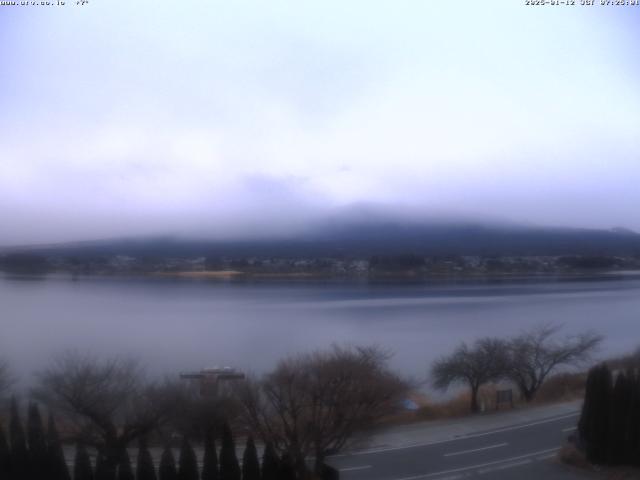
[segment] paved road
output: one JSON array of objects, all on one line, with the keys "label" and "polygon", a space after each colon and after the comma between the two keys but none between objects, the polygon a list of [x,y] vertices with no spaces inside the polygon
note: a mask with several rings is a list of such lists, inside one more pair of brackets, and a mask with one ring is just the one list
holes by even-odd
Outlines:
[{"label": "paved road", "polygon": [[[376,447],[330,458],[330,463],[341,471],[341,480],[452,480],[471,477],[494,479],[524,479],[569,480],[586,478],[581,473],[561,465],[554,459],[558,450],[575,428],[578,417],[577,405],[568,405],[564,413],[543,417],[544,410],[538,412],[528,421],[505,425],[513,416],[494,416],[483,423],[493,425],[503,423],[503,426],[482,431],[468,432],[462,436],[405,444]],[[483,421],[474,420],[477,426],[481,426]],[[428,430],[428,423],[421,427]]]}]

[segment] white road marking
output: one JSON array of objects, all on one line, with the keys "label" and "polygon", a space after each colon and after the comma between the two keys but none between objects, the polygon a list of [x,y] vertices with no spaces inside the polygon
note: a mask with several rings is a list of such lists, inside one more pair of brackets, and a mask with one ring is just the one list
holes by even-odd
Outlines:
[{"label": "white road marking", "polygon": [[497,429],[491,431],[442,440],[418,443],[408,444],[403,446],[379,448],[358,451],[330,456],[329,458],[349,457],[387,452],[428,446],[482,437],[499,433],[521,429],[557,421],[577,416],[581,413],[579,412],[572,413],[535,422]]},{"label": "white road marking", "polygon": [[522,460],[501,465],[497,466],[480,469],[478,471],[479,474],[484,474],[497,471],[503,470],[520,466],[525,465],[531,463],[531,459]]},{"label": "white road marking", "polygon": [[572,431],[577,430],[577,426],[572,426],[574,427],[570,427],[562,429],[562,432],[568,432]]},{"label": "white road marking", "polygon": [[461,451],[451,453],[447,453],[442,456],[446,457],[450,457],[455,456],[482,451],[496,448],[503,447],[508,445],[508,443],[504,442],[506,443],[502,443],[479,448]]},{"label": "white road marking", "polygon": [[363,470],[367,469],[372,468],[371,465],[364,465],[362,466],[357,466],[341,468],[339,470],[340,472],[355,471],[359,470]]},{"label": "white road marking", "polygon": [[553,452],[553,453],[541,456],[536,457],[536,460],[547,460],[556,457],[557,452]]},{"label": "white road marking", "polygon": [[487,467],[505,464],[519,460],[526,459],[556,451],[560,449],[560,447],[555,447],[553,448],[539,451],[513,457],[475,465],[431,473],[393,479],[396,480],[416,480],[425,479],[433,477],[479,469]]}]

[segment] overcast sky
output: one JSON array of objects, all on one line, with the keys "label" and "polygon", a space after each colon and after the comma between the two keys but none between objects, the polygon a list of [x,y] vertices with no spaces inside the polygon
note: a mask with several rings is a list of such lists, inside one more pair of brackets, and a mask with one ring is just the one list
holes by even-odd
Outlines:
[{"label": "overcast sky", "polygon": [[523,1],[227,1],[91,0],[85,7],[0,6],[0,244],[53,241],[151,233],[199,231],[225,235],[269,223],[274,230],[292,228],[300,221],[353,204],[370,203],[542,224],[596,227],[624,226],[640,230],[640,54],[640,7],[526,7]]}]

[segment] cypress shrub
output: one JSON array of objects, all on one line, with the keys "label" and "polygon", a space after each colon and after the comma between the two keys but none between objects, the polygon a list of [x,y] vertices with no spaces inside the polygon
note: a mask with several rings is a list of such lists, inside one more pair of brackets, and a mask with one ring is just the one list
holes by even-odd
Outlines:
[{"label": "cypress shrub", "polygon": [[44,427],[38,406],[34,403],[30,403],[28,407],[27,424],[27,438],[29,454],[29,470],[30,478],[34,480],[39,480],[46,477],[49,469],[48,454]]},{"label": "cypress shrub", "polygon": [[180,454],[178,476],[179,480],[198,480],[199,476],[197,458],[195,453],[187,437],[185,435],[182,442]]},{"label": "cypress shrub", "polygon": [[90,459],[87,451],[85,447],[81,444],[77,444],[74,462],[74,473],[73,480],[93,480],[94,478],[93,471]]},{"label": "cypress shrub", "polygon": [[222,443],[220,455],[220,480],[241,480],[241,472],[238,460],[236,454],[235,446],[231,430],[228,424],[225,423],[222,434]]},{"label": "cypress shrub", "polygon": [[265,446],[262,461],[262,480],[278,480],[279,470],[279,460],[277,455],[271,443],[268,442]]},{"label": "cypress shrub", "polygon": [[0,478],[5,479],[9,477],[10,469],[10,449],[2,426],[0,423]]},{"label": "cypress shrub", "polygon": [[588,373],[585,385],[585,393],[580,417],[578,423],[578,431],[580,442],[585,446],[592,434],[593,426],[593,414],[594,404],[593,399],[595,386],[596,368],[594,367],[588,371]]},{"label": "cypress shrub", "polygon": [[12,480],[28,480],[29,476],[29,454],[25,434],[19,413],[18,403],[14,396],[11,402],[10,427],[9,433],[10,437],[11,453],[11,464]]},{"label": "cypress shrub", "polygon": [[585,448],[587,457],[591,463],[600,464],[606,463],[608,456],[609,425],[611,410],[612,377],[609,368],[603,364],[590,370],[587,379],[584,404],[579,422],[579,433],[581,441]]},{"label": "cypress shrub", "polygon": [[293,459],[289,453],[285,452],[282,456],[280,462],[279,474],[278,479],[281,480],[295,480],[296,476],[294,464]]},{"label": "cypress shrub", "polygon": [[145,438],[140,438],[137,460],[136,475],[137,480],[157,480],[153,459],[149,450]]},{"label": "cypress shrub", "polygon": [[48,418],[47,439],[47,451],[49,470],[49,478],[52,480],[71,480],[69,470],[65,458],[62,446],[56,426],[54,417],[51,413]]},{"label": "cypress shrub", "polygon": [[162,454],[160,461],[159,468],[158,476],[159,480],[178,480],[178,476],[174,457],[170,447],[166,447]]},{"label": "cypress shrub", "polygon": [[116,480],[116,470],[107,459],[104,452],[99,451],[97,456],[95,469],[94,474],[94,480]]},{"label": "cypress shrub", "polygon": [[630,412],[632,390],[629,385],[627,377],[623,372],[617,376],[611,397],[610,405],[607,458],[608,463],[615,465],[626,463],[631,460],[627,456],[628,444],[627,446],[628,423]]},{"label": "cypress shrub", "polygon": [[631,398],[630,401],[627,436],[626,443],[627,441],[626,456],[628,463],[633,465],[640,466],[640,370],[628,373],[628,378]]},{"label": "cypress shrub", "polygon": [[118,465],[117,480],[135,480],[135,479],[130,459],[127,449],[124,449],[121,455],[121,457]]},{"label": "cypress shrub", "polygon": [[243,456],[242,469],[242,480],[260,480],[260,469],[256,447],[252,436],[249,434],[246,444]]},{"label": "cypress shrub", "polygon": [[219,480],[218,461],[215,443],[212,433],[208,433],[205,437],[205,444],[203,462],[203,467],[201,476],[201,480]]}]

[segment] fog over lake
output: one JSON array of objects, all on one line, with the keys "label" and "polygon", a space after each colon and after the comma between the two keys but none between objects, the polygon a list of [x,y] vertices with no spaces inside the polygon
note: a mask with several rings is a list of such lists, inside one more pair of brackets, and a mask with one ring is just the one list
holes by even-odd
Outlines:
[{"label": "fog over lake", "polygon": [[332,343],[379,344],[395,352],[391,365],[408,375],[423,379],[431,361],[464,340],[471,340],[484,335],[509,335],[544,322],[561,323],[567,335],[593,329],[606,335],[599,356],[631,351],[640,345],[640,278],[615,276],[586,279],[442,282],[427,284],[373,284],[350,282],[234,282],[155,278],[80,277],[73,282],[68,275],[41,277],[0,276],[1,333],[0,354],[8,359],[15,373],[28,381],[32,372],[45,367],[52,354],[70,348],[106,355],[123,354],[138,357],[151,373],[170,373],[216,365],[229,365],[249,371],[261,372],[272,367],[283,355],[327,346]]}]

